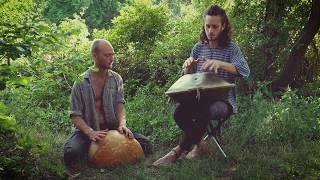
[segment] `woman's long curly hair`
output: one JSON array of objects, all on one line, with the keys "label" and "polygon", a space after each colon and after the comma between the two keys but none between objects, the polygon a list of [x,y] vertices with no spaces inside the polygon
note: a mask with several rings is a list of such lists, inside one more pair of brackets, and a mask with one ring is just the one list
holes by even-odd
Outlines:
[{"label": "woman's long curly hair", "polygon": [[[212,16],[216,16],[220,15],[221,16],[222,24],[223,25],[225,26],[224,30],[222,31],[218,38],[218,46],[222,48],[225,48],[231,40],[231,34],[232,34],[231,30],[231,26],[227,16],[224,9],[216,5],[213,5],[209,7],[204,15],[204,20],[207,15]],[[204,25],[203,24],[202,31],[200,34],[200,41],[203,43],[208,42],[208,38],[205,31]]]}]

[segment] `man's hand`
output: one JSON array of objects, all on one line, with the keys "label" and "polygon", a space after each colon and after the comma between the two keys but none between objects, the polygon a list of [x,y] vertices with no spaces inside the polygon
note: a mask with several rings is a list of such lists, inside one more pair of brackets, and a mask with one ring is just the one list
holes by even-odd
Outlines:
[{"label": "man's hand", "polygon": [[120,126],[118,129],[118,130],[121,134],[125,134],[128,138],[133,139],[134,138],[133,134],[130,129],[125,126]]},{"label": "man's hand", "polygon": [[107,129],[100,131],[96,131],[92,130],[88,133],[87,134],[87,135],[90,140],[95,142],[101,140],[106,136],[108,129]]}]

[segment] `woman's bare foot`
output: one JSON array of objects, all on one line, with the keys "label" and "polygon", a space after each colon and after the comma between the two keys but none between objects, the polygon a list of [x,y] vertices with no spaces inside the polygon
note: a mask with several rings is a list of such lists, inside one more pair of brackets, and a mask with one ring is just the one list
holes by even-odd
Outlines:
[{"label": "woman's bare foot", "polygon": [[202,140],[197,144],[196,144],[192,150],[193,151],[191,151],[186,155],[186,159],[192,160],[193,159],[197,157],[203,152],[208,151],[208,144],[203,140]]},{"label": "woman's bare foot", "polygon": [[165,166],[169,165],[170,164],[176,160],[182,153],[182,148],[181,150],[180,146],[178,146],[174,148],[168,153],[164,156],[153,163],[152,165],[156,167]]}]

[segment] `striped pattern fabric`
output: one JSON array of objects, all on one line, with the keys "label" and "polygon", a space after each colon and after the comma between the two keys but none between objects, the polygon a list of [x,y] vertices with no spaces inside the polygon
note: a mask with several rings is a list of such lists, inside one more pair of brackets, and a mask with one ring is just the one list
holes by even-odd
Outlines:
[{"label": "striped pattern fabric", "polygon": [[[222,69],[218,69],[217,77],[218,76],[222,78],[231,83],[236,83],[237,79],[242,78],[242,77],[246,78],[250,75],[250,70],[248,65],[242,54],[240,49],[235,43],[231,42],[229,43],[227,47],[222,49],[216,48],[210,48],[208,43],[204,43],[198,42],[194,47],[191,52],[191,56],[196,59],[203,57],[205,57],[211,60],[218,60],[226,62],[231,63],[235,66],[239,74],[237,75],[232,74]],[[233,113],[237,113],[236,94],[236,89],[234,88],[228,92],[228,97],[226,100],[233,108]],[[205,72],[202,68],[203,63],[204,65],[204,60],[199,60],[197,64],[193,67],[193,72]]]}]

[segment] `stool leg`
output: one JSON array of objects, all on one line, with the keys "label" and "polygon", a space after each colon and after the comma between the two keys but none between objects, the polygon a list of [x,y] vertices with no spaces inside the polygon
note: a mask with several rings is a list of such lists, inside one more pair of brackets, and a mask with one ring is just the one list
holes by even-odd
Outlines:
[{"label": "stool leg", "polygon": [[217,139],[218,137],[220,140],[221,136],[221,127],[222,123],[220,120],[218,124],[215,128],[212,123],[213,122],[209,122],[208,131],[207,129],[207,134],[204,139],[205,140],[210,136],[211,136],[213,140],[218,147],[220,151],[226,159],[227,157],[225,153],[222,148]]},{"label": "stool leg", "polygon": [[204,138],[205,141],[209,136],[208,133]]},{"label": "stool leg", "polygon": [[[214,136],[211,136],[213,140],[218,147],[221,152],[225,158],[227,157],[225,153],[218,142]],[[207,134],[206,138],[208,136]]]}]

